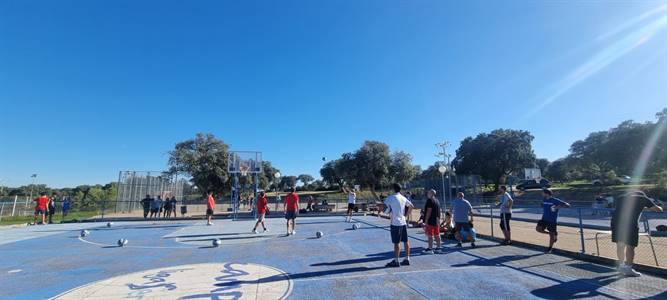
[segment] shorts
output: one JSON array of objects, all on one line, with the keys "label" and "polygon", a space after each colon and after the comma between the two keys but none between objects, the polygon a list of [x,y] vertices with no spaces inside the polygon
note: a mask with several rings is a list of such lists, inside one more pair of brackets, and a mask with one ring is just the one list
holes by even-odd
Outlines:
[{"label": "shorts", "polygon": [[511,213],[501,213],[500,218],[500,227],[503,231],[504,230],[510,231],[510,225],[511,217]]},{"label": "shorts", "polygon": [[258,221],[264,221],[265,219],[265,213],[258,213]]},{"label": "shorts", "polygon": [[159,209],[157,208],[155,208],[150,211],[153,213],[158,213],[159,211]]},{"label": "shorts", "polygon": [[553,233],[557,235],[557,224],[554,222],[552,222],[544,220],[540,220],[537,224],[537,227],[541,227],[546,229],[549,233]]},{"label": "shorts", "polygon": [[207,216],[211,216],[215,214],[214,213],[213,209],[207,208],[206,213]]},{"label": "shorts", "polygon": [[286,211],[285,214],[285,219],[290,220],[292,220],[296,219],[296,211]]},{"label": "shorts", "polygon": [[472,224],[468,222],[456,222],[454,228],[453,232],[456,233],[462,230],[469,231],[471,230],[472,226]]},{"label": "shorts", "polygon": [[44,215],[46,214],[46,210],[44,209],[37,208],[37,210],[36,208],[34,213],[35,217],[37,215]]},{"label": "shorts", "polygon": [[405,225],[401,226],[397,226],[391,225],[390,228],[392,242],[393,244],[397,244],[401,242],[407,242],[408,240],[407,226]]},{"label": "shorts", "polygon": [[425,228],[425,232],[427,236],[439,236],[440,234],[440,227],[436,225],[426,225]]},{"label": "shorts", "polygon": [[353,203],[348,203],[348,210],[354,210],[355,206],[355,204]]},{"label": "shorts", "polygon": [[634,247],[638,247],[639,237],[639,227],[631,225],[629,226],[620,226],[617,224],[612,223],[611,229],[612,233],[612,242],[617,243],[623,243],[630,246]]}]

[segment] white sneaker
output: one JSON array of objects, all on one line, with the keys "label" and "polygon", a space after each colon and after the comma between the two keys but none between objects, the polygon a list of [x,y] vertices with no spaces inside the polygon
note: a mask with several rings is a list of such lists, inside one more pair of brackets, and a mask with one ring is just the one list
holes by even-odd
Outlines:
[{"label": "white sneaker", "polygon": [[434,250],[430,249],[425,249],[423,252],[423,254],[427,255],[431,255],[434,254]]},{"label": "white sneaker", "polygon": [[294,229],[292,232],[292,235],[296,234],[296,231]]},{"label": "white sneaker", "polygon": [[254,234],[258,234],[257,230],[255,229],[253,229],[252,232]]},{"label": "white sneaker", "polygon": [[207,223],[207,226],[212,226],[213,224],[214,223],[211,222]]},{"label": "white sneaker", "polygon": [[642,276],[642,274],[636,271],[630,266],[627,265],[622,268],[622,274],[626,276],[633,277],[638,277]]}]

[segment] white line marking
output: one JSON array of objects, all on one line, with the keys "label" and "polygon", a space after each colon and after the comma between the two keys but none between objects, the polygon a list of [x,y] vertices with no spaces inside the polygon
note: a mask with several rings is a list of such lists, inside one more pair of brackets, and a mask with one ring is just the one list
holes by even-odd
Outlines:
[{"label": "white line marking", "polygon": [[6,273],[17,273],[22,272],[22,269],[13,269],[15,270],[11,270]]},{"label": "white line marking", "polygon": [[363,274],[355,275],[338,276],[319,278],[295,279],[292,280],[297,281],[313,281],[328,280],[349,279],[365,277],[374,277],[394,275],[411,274],[417,273],[434,272],[444,271],[463,270],[483,268],[486,266],[469,266],[467,267],[452,267],[442,268],[423,270],[418,270],[398,272],[388,273]]}]

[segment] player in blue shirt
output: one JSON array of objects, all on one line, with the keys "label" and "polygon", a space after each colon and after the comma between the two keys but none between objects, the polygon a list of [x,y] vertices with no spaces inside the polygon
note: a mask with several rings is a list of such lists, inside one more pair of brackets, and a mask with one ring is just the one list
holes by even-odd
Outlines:
[{"label": "player in blue shirt", "polygon": [[549,234],[550,239],[548,248],[546,252],[551,253],[552,252],[554,243],[557,241],[557,223],[558,213],[559,209],[564,208],[569,208],[570,204],[559,199],[554,197],[552,191],[548,189],[543,189],[543,214],[542,219],[538,222],[536,227],[536,231],[540,233]]}]

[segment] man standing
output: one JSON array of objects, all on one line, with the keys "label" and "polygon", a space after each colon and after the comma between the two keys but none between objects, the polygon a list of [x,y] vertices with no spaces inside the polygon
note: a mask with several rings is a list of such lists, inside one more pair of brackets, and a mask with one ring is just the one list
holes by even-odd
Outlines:
[{"label": "man standing", "polygon": [[507,245],[511,245],[511,237],[510,224],[511,216],[512,212],[513,200],[511,196],[507,191],[507,186],[500,186],[499,201],[497,205],[501,206],[500,207],[500,227],[502,232],[504,236],[504,240],[501,244]]},{"label": "man standing", "polygon": [[[425,232],[427,236],[428,240],[428,248],[424,250],[424,253],[427,254],[441,253],[440,221],[441,210],[438,201],[436,197],[436,191],[432,189],[427,192],[427,200],[424,209],[425,213],[424,214]],[[436,242],[437,247],[433,250],[433,243],[434,237]]]},{"label": "man standing", "polygon": [[344,186],[343,190],[347,193],[348,197],[348,204],[346,222],[351,222],[352,218],[352,214],[356,205],[356,194],[354,190],[351,190]]},{"label": "man standing", "polygon": [[552,191],[548,189],[543,189],[543,214],[542,219],[538,223],[536,227],[536,231],[540,233],[547,234],[547,230],[550,238],[549,242],[549,246],[546,253],[552,253],[554,243],[557,241],[557,221],[559,209],[564,208],[569,208],[570,204],[559,199],[554,197]]},{"label": "man standing", "polygon": [[[395,194],[391,195],[384,201],[384,205],[387,209],[390,216],[390,229],[391,237],[394,248],[394,260],[386,264],[386,267],[400,267],[400,265],[406,266],[410,265],[410,248],[408,238],[406,216],[406,212],[410,214],[410,210],[414,207],[412,203],[400,193],[402,188],[400,184],[396,183],[392,185]],[[399,265],[400,251],[400,243],[404,242],[405,258]]]},{"label": "man standing", "polygon": [[150,195],[147,194],[146,197],[141,200],[140,203],[142,205],[143,211],[143,216],[145,220],[147,218],[150,211],[152,199],[151,200]]},{"label": "man standing", "polygon": [[63,198],[62,211],[62,217],[63,221],[68,214],[71,208],[71,200],[70,196],[66,196]]},{"label": "man standing", "polygon": [[[45,193],[41,192],[39,197],[33,200],[36,204],[35,209],[33,221],[33,224],[45,224],[47,207],[49,200]],[[41,217],[41,221],[40,223],[36,223],[36,219],[39,214]]]},{"label": "man standing", "polygon": [[451,210],[455,224],[454,231],[455,236],[458,242],[456,247],[462,247],[462,243],[463,241],[461,231],[465,231],[467,236],[468,236],[472,247],[476,247],[475,243],[475,239],[472,230],[473,215],[472,211],[472,207],[468,200],[464,198],[465,196],[463,192],[459,192],[456,199],[453,200],[451,206]]},{"label": "man standing", "polygon": [[49,200],[48,207],[48,223],[51,224],[53,223],[53,216],[55,213],[56,209],[56,205],[57,193],[54,192]]},{"label": "man standing", "polygon": [[150,214],[149,218],[154,218],[159,212],[159,205],[157,199],[153,198],[151,198],[150,207]]},{"label": "man standing", "polygon": [[175,196],[172,196],[170,200],[169,200],[171,205],[171,209],[173,213],[173,217],[177,217],[177,209],[176,211],[177,205],[177,201]]},{"label": "man standing", "polygon": [[209,226],[213,225],[212,221],[212,217],[214,214],[215,204],[215,200],[213,196],[213,192],[214,191],[210,190],[207,193],[207,208],[206,212],[207,220],[207,226]]},{"label": "man standing", "polygon": [[654,199],[647,197],[642,191],[638,191],[627,194],[616,201],[616,208],[613,214],[611,222],[612,236],[612,241],[617,244],[617,255],[619,263],[618,271],[621,275],[637,277],[642,275],[632,268],[635,254],[635,248],[638,246],[639,232],[638,220],[645,207],[654,212],[661,212],[663,210]]},{"label": "man standing", "polygon": [[[299,199],[298,195],[295,192],[295,188],[291,186],[290,193],[285,197],[284,208],[285,214],[285,218],[287,221],[287,236],[296,234],[295,227],[295,220],[297,216],[298,211]],[[292,226],[290,231],[290,222]]]}]

